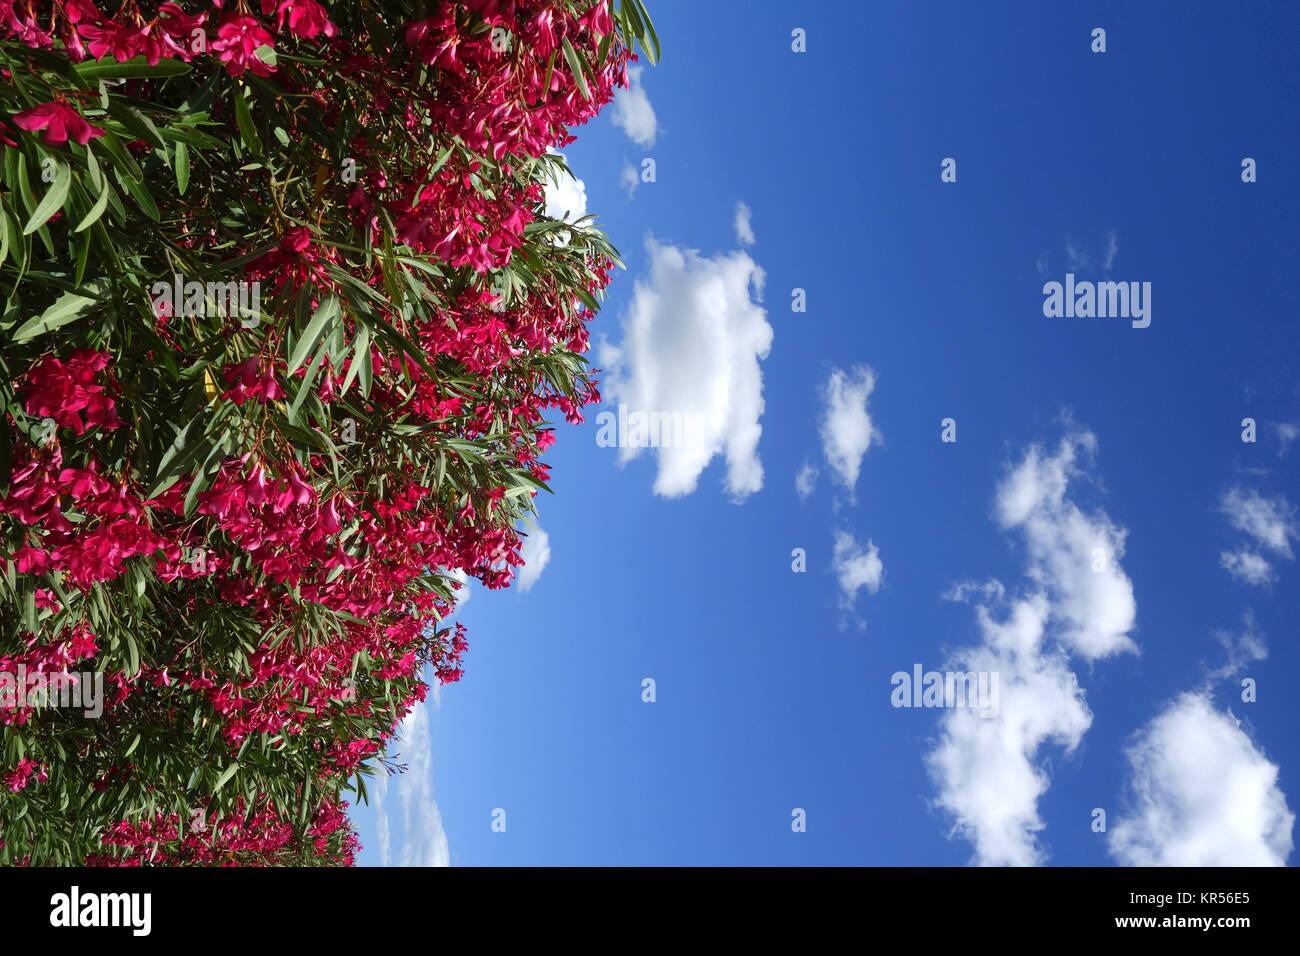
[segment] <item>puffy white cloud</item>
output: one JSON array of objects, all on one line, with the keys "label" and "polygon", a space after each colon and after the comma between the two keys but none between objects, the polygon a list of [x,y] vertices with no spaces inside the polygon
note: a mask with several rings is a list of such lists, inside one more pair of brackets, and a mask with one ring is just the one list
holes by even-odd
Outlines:
[{"label": "puffy white cloud", "polygon": [[650,101],[641,84],[642,66],[629,66],[627,70],[629,87],[617,91],[612,107],[613,122],[632,140],[643,147],[648,147],[654,144],[658,129],[656,117]]},{"label": "puffy white cloud", "polygon": [[852,494],[855,488],[864,456],[873,442],[879,444],[883,437],[874,426],[868,410],[868,401],[876,381],[874,372],[868,367],[859,365],[847,373],[837,368],[833,369],[824,390],[825,406],[820,428],[824,454],[828,463],[843,486]]},{"label": "puffy white cloud", "polygon": [[[738,500],[762,488],[763,470],[758,454],[764,399],[760,361],[768,356],[774,334],[761,303],[764,272],[746,253],[737,251],[708,258],[695,251],[648,240],[649,278],[636,281],[630,306],[623,318],[623,341],[618,348],[602,343],[598,360],[607,371],[604,393],[609,404],[625,404],[630,414],[681,414],[685,439],[666,442],[654,449],[659,467],[653,490],[666,498],[693,493],[701,473],[716,454],[726,457],[726,489]],[[621,462],[637,457],[646,448],[624,443],[620,451]]]},{"label": "puffy white cloud", "polygon": [[801,500],[806,500],[814,491],[819,470],[810,463],[805,462],[797,474],[795,481],[796,492]]},{"label": "puffy white cloud", "polygon": [[1137,648],[1127,634],[1134,624],[1136,609],[1131,584],[1119,565],[1126,531],[1116,528],[1104,513],[1085,514],[1067,495],[1073,480],[1083,474],[1078,464],[1079,450],[1093,451],[1097,442],[1089,432],[1072,431],[1051,455],[1035,444],[1006,474],[996,492],[996,517],[1002,529],[1018,532],[1025,543],[1026,575],[1031,585],[1025,593],[1012,596],[1001,582],[959,583],[946,597],[974,602],[982,643],[953,655],[949,669],[997,674],[999,686],[998,715],[989,719],[972,710],[946,709],[940,718],[940,739],[925,761],[938,790],[936,802],[953,820],[953,832],[973,842],[975,862],[982,865],[1037,865],[1046,857],[1037,837],[1043,826],[1037,802],[1051,783],[1039,753],[1049,743],[1074,752],[1093,720],[1069,660],[1072,653],[1090,661]]},{"label": "puffy white cloud", "polygon": [[1002,528],[1023,533],[1029,559],[1027,575],[1052,595],[1054,617],[1062,626],[1058,639],[1089,661],[1136,649],[1128,634],[1135,622],[1136,606],[1132,584],[1121,568],[1126,532],[1115,527],[1104,513],[1088,515],[1065,497],[1070,480],[1081,473],[1077,463],[1080,451],[1092,455],[1097,441],[1090,432],[1073,432],[1065,437],[1054,455],[1047,456],[1039,445],[1030,448],[1023,461],[1008,473],[997,492],[997,515]]},{"label": "puffy white cloud", "polygon": [[1270,562],[1261,555],[1245,550],[1233,552],[1221,551],[1220,566],[1229,572],[1233,578],[1248,584],[1259,586],[1269,586],[1276,581],[1277,576]]},{"label": "puffy white cloud", "polygon": [[1255,539],[1258,545],[1288,559],[1293,557],[1291,540],[1300,537],[1300,530],[1297,526],[1294,507],[1281,495],[1265,498],[1256,491],[1233,488],[1223,494],[1220,503],[1220,509],[1229,519],[1233,527]]},{"label": "puffy white cloud", "polygon": [[522,592],[527,592],[535,584],[551,557],[548,534],[539,527],[528,534],[520,550],[520,555],[524,562],[519,572],[519,587]]},{"label": "puffy white cloud", "polygon": [[398,865],[414,867],[450,865],[449,845],[434,794],[430,723],[426,704],[417,703],[399,724],[397,752],[407,765],[406,773],[396,776],[393,786],[401,803],[403,827],[401,859]]},{"label": "puffy white cloud", "polygon": [[751,221],[752,213],[747,204],[742,201],[736,203],[734,226],[738,241],[743,245],[751,245],[756,241]]},{"label": "puffy white cloud", "polygon": [[[1048,789],[1051,780],[1039,761],[1039,749],[1050,742],[1073,753],[1093,720],[1083,693],[1063,651],[1043,647],[1052,605],[1041,591],[1010,603],[998,617],[989,605],[978,605],[976,611],[984,644],[956,655],[949,668],[998,675],[997,717],[982,717],[977,710],[947,709],[942,713],[940,741],[926,757],[927,768],[939,789],[935,803],[952,817],[953,833],[973,843],[975,864],[990,866],[1028,866],[1041,864],[1046,857],[1037,839],[1044,826],[1038,811],[1038,800]],[[999,591],[985,592],[986,597],[995,598]]]},{"label": "puffy white cloud", "polygon": [[1125,752],[1130,768],[1131,808],[1109,829],[1109,850],[1123,864],[1137,866],[1284,866],[1293,846],[1292,830],[1295,819],[1278,784],[1278,768],[1257,748],[1231,711],[1218,711],[1206,692],[1182,694],[1137,734]]},{"label": "puffy white cloud", "polygon": [[837,576],[842,596],[842,607],[851,611],[858,593],[864,586],[872,594],[878,593],[884,571],[878,548],[869,540],[865,552],[850,533],[842,530],[835,533],[832,567]]}]

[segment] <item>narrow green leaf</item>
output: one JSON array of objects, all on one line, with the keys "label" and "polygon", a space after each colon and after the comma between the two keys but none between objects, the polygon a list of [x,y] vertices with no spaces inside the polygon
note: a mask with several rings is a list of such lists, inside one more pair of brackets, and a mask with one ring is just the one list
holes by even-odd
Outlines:
[{"label": "narrow green leaf", "polygon": [[103,78],[163,78],[181,75],[189,72],[191,68],[189,64],[173,59],[160,59],[158,63],[150,65],[145,57],[138,56],[125,62],[118,62],[114,57],[107,57],[99,60],[82,62],[74,66],[75,71],[85,80],[95,80]]},{"label": "narrow green leaf", "polygon": [[352,357],[347,374],[341,386],[340,393],[346,393],[352,382],[358,374],[363,364],[371,363],[370,348],[370,332],[369,327],[363,324],[360,327],[355,339]]},{"label": "narrow green leaf", "polygon": [[565,36],[562,40],[563,51],[580,93],[585,100],[590,100],[591,96],[586,83],[583,66],[578,54]]},{"label": "narrow green leaf", "polygon": [[313,350],[323,336],[329,325],[341,316],[338,297],[332,295],[319,305],[297,342],[292,354],[289,358],[286,375],[292,375]]},{"label": "narrow green leaf", "polygon": [[231,779],[240,768],[240,763],[236,761],[226,768],[218,778],[213,788],[212,792],[214,795],[221,790],[224,785]]},{"label": "narrow green leaf", "polygon": [[175,145],[175,170],[179,194],[184,195],[188,186],[190,171],[188,148],[185,143],[177,141]]},{"label": "narrow green leaf", "polygon": [[71,167],[65,163],[60,163],[56,177],[24,228],[23,234],[28,235],[40,228],[57,212],[61,209],[67,196],[72,179]]},{"label": "narrow green leaf", "polygon": [[250,152],[260,156],[263,152],[263,146],[257,134],[250,110],[242,88],[236,88],[232,93],[234,101],[237,125],[244,143]]},{"label": "narrow green leaf", "polygon": [[109,198],[110,187],[106,179],[103,183],[100,195],[87,214],[75,228],[73,233],[79,233],[88,228],[101,217],[107,206]]}]

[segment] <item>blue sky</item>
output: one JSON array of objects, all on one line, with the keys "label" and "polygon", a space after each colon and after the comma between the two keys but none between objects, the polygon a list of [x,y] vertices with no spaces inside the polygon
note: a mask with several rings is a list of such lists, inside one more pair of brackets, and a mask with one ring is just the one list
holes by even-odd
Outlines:
[{"label": "blue sky", "polygon": [[[627,262],[593,331],[606,400],[579,428],[562,425],[551,457],[555,495],[538,501],[545,538],[527,591],[474,588],[459,615],[471,632],[466,676],[408,721],[400,758],[411,770],[389,781],[381,803],[357,810],[365,865],[736,864],[1253,864],[1291,861],[1300,767],[1295,698],[1300,405],[1294,289],[1299,250],[1295,112],[1300,10],[1290,4],[839,3],[831,16],[765,0],[724,15],[678,0],[651,3],[665,55],[564,151],[585,201]],[[709,421],[692,449],[645,449],[629,462],[597,442],[597,413],[622,403],[635,410],[699,410]],[[999,715],[988,719],[954,708],[894,708],[892,674],[922,670],[999,673]],[[1150,320],[1045,317],[1043,285],[1076,280],[1150,283]],[[624,180],[651,157],[655,181]],[[956,182],[940,182],[943,159],[956,159]],[[753,242],[737,224],[738,203],[746,205]],[[1257,182],[1241,181],[1245,157],[1255,159]],[[943,419],[955,419],[956,442],[941,441]],[[791,50],[794,29],[806,30],[806,53]],[[1254,418],[1257,441],[1243,442],[1243,418]],[[806,312],[792,312],[793,289],[805,290]],[[793,549],[805,550],[806,572],[792,571]],[[577,187],[551,194],[576,205]]]}]

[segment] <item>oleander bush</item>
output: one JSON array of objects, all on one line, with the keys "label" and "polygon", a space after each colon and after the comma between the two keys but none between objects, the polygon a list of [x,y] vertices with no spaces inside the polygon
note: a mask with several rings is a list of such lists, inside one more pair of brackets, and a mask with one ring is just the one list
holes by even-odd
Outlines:
[{"label": "oleander bush", "polygon": [[345,810],[385,764],[385,748],[398,722],[427,692],[426,678],[458,680],[467,634],[448,622],[459,574],[502,589],[513,579],[559,416],[576,423],[599,393],[582,354],[618,254],[589,218],[567,224],[544,215],[544,185],[567,172],[555,150],[614,97],[636,48],[653,61],[659,44],[640,0],[406,0],[227,0],[97,5],[90,0],[0,1],[0,22],[0,536],[0,863],[334,865],[353,862],[358,842]]}]

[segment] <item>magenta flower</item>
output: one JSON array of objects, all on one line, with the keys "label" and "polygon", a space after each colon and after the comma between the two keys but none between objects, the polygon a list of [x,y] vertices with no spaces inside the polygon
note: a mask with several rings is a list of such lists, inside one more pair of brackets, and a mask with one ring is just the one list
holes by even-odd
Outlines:
[{"label": "magenta flower", "polygon": [[247,16],[236,16],[223,23],[218,31],[218,39],[212,43],[212,49],[218,52],[220,61],[226,64],[227,72],[234,77],[248,70],[257,75],[268,76],[272,68],[254,53],[261,46],[273,47],[274,38],[255,18]]},{"label": "magenta flower", "polygon": [[103,136],[104,130],[87,122],[78,111],[60,101],[51,101],[13,116],[13,124],[28,131],[44,130],[42,140],[48,145],[63,145],[70,138],[83,146],[92,138]]}]

